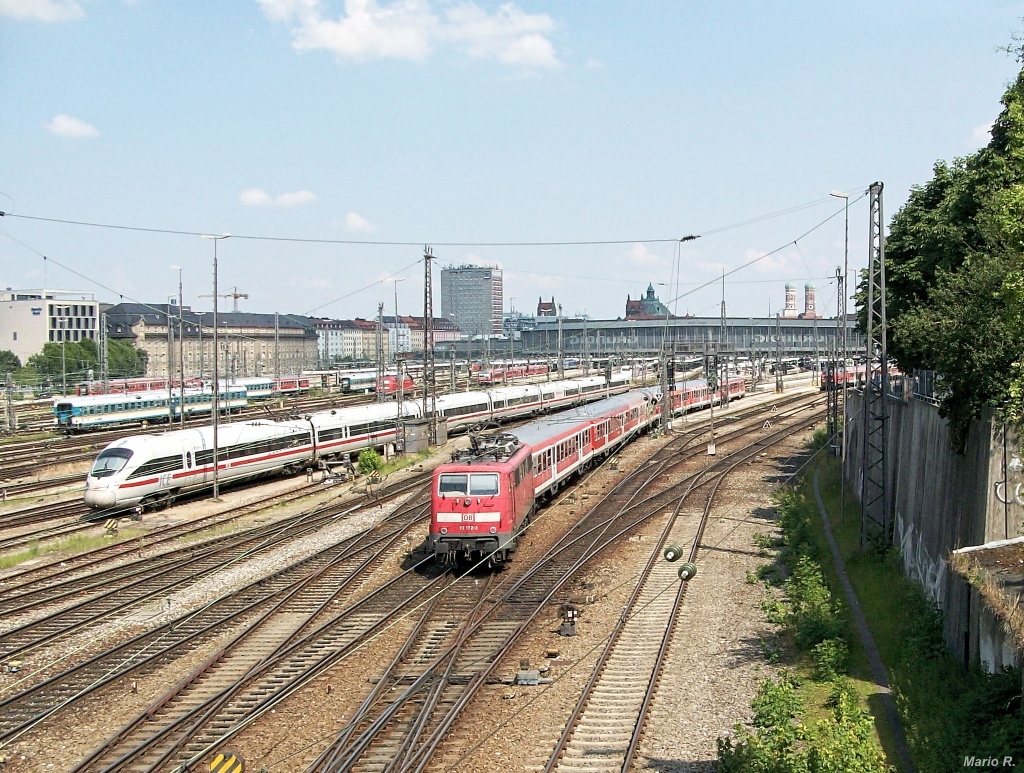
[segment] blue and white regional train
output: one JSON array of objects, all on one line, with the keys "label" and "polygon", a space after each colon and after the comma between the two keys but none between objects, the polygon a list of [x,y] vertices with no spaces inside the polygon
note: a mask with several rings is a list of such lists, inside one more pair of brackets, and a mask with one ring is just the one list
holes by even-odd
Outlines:
[{"label": "blue and white regional train", "polygon": [[[180,391],[175,391],[169,396],[167,390],[134,392],[115,394],[78,396],[58,399],[54,405],[55,425],[70,431],[85,430],[131,423],[167,421],[172,411],[176,420],[184,410],[185,416],[208,414],[212,411],[213,388],[193,389],[185,388],[183,401]],[[219,403],[222,413],[247,406],[249,396],[246,386],[242,385],[221,386],[219,394]]]},{"label": "blue and white regional train", "polygon": [[[221,424],[219,429],[218,478],[222,483],[275,471],[296,471],[324,460],[393,442],[397,439],[398,403],[388,402],[314,413],[303,419],[283,421],[259,420]],[[210,485],[213,477],[212,428],[207,427],[123,438],[110,444],[99,454],[86,480],[85,503],[94,508],[167,504],[183,493]],[[628,391],[629,375],[614,374],[610,382],[601,376],[437,397],[437,415],[446,421],[449,431],[547,412]],[[422,402],[405,401],[402,406],[404,418],[421,418]]]}]

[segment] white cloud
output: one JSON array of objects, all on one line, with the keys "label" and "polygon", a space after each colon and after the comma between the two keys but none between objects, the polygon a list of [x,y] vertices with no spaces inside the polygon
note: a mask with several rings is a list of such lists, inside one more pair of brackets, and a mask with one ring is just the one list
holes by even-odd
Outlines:
[{"label": "white cloud", "polygon": [[980,148],[988,144],[991,139],[991,135],[992,123],[987,123],[974,128],[970,138],[964,142],[970,148],[975,149]]},{"label": "white cloud", "polygon": [[28,19],[46,22],[58,22],[80,18],[84,16],[84,11],[76,0],[0,0],[0,15],[16,19]]},{"label": "white cloud", "polygon": [[291,207],[313,202],[318,198],[311,192],[307,190],[278,194],[277,196],[272,196],[265,190],[258,188],[244,189],[239,197],[240,202],[247,206],[274,207]]},{"label": "white cloud", "polygon": [[528,14],[513,3],[504,4],[492,15],[469,1],[445,8],[442,15],[436,14],[428,0],[396,0],[382,5],[375,0],[345,0],[344,12],[336,19],[324,18],[319,0],[257,0],[269,20],[289,25],[293,38],[293,45],[298,51],[325,50],[333,52],[338,59],[360,62],[376,59],[392,58],[423,61],[430,55],[435,44],[452,44],[474,59],[495,60],[512,67],[531,70],[556,67],[559,62],[553,45],[547,36],[555,27],[554,20],[546,14]]},{"label": "white cloud", "polygon": [[58,136],[73,138],[88,138],[100,136],[98,130],[92,125],[86,122],[66,114],[58,114],[49,122],[43,125],[47,130]]},{"label": "white cloud", "polygon": [[350,210],[345,217],[345,227],[352,232],[357,233],[369,234],[374,232],[378,229],[365,218]]},{"label": "white cloud", "polygon": [[626,257],[627,261],[635,265],[646,266],[660,265],[665,263],[664,259],[657,255],[649,251],[645,245],[641,243],[634,244],[627,252]]},{"label": "white cloud", "polygon": [[584,68],[590,70],[596,70],[603,69],[604,67],[603,63],[596,59],[591,57],[587,59],[584,65]]}]

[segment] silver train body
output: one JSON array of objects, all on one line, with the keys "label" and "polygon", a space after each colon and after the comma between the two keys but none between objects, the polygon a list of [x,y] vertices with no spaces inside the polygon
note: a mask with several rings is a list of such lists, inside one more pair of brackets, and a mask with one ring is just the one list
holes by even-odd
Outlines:
[{"label": "silver train body", "polygon": [[[257,420],[219,424],[217,477],[222,484],[279,471],[296,472],[319,462],[397,441],[398,403],[388,402],[314,413],[302,419],[283,421]],[[212,427],[124,437],[108,445],[97,457],[86,479],[85,504],[99,509],[168,504],[180,495],[213,485]],[[610,383],[602,376],[439,396],[436,411],[451,432],[477,425],[486,425],[521,416],[536,415],[622,393],[630,388],[627,374],[614,374]],[[411,419],[422,417],[422,401],[402,403],[402,416]]]}]

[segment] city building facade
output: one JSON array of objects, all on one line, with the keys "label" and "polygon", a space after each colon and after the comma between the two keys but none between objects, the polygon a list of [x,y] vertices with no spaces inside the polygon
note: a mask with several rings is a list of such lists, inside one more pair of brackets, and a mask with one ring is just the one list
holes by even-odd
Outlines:
[{"label": "city building facade", "polygon": [[[218,312],[219,374],[221,378],[296,374],[317,368],[319,354],[319,336],[311,319],[302,316],[265,314],[245,312]],[[110,338],[128,341],[148,354],[147,376],[167,377],[170,364],[177,373],[179,352],[183,353],[185,376],[213,378],[213,312],[193,312],[188,306],[181,309],[179,330],[179,309],[176,305],[124,303],[106,309],[107,333]],[[174,329],[174,350],[169,357],[171,339],[168,330],[168,317]]]},{"label": "city building facade", "polygon": [[317,331],[318,339],[318,356],[321,366],[326,367],[343,360],[358,360],[364,358],[362,330],[352,321],[321,318],[312,318],[311,321]]},{"label": "city building facade", "polygon": [[503,291],[502,269],[495,267],[468,265],[443,267],[440,277],[440,319],[450,321],[454,327],[471,337],[497,335],[502,333]]},{"label": "city building facade", "polygon": [[7,288],[0,296],[0,350],[10,350],[24,363],[30,357],[41,352],[45,343],[76,342],[87,340],[98,341],[100,306],[93,293],[68,290],[50,290],[44,289],[14,290]]}]

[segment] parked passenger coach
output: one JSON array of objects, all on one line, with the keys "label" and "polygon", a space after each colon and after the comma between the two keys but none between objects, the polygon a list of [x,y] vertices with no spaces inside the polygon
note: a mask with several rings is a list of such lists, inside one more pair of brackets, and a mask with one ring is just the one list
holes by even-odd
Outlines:
[{"label": "parked passenger coach", "polygon": [[[218,478],[224,482],[279,471],[287,472],[318,466],[318,462],[394,442],[398,439],[398,406],[395,401],[317,412],[299,420],[233,422],[220,424]],[[164,506],[183,494],[212,484],[212,429],[202,428],[124,438],[108,445],[99,455],[86,479],[85,503],[93,508]],[[481,425],[493,425],[510,418],[537,415],[602,398],[628,389],[628,382],[616,380],[609,383],[602,376],[589,378],[437,397],[437,412],[450,432]],[[403,420],[422,418],[422,402],[405,400],[402,405]],[[166,393],[153,398],[164,402],[146,410],[167,412]],[[125,396],[104,396],[104,399],[125,400]]]}]

